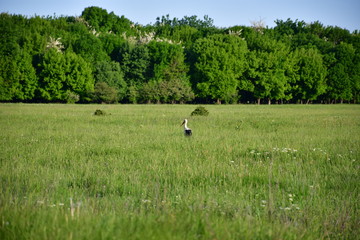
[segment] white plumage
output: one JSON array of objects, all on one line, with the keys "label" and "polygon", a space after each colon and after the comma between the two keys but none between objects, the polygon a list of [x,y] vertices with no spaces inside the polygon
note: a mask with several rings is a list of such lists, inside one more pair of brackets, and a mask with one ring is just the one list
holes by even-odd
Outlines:
[{"label": "white plumage", "polygon": [[186,119],[184,119],[183,124],[182,122],[181,126],[184,125],[184,132],[185,136],[191,136],[192,134],[192,130],[191,129],[187,127],[188,120]]}]

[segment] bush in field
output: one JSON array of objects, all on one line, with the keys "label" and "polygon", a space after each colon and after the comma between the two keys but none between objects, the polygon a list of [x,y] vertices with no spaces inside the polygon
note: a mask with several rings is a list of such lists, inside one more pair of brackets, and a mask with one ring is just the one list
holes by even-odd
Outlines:
[{"label": "bush in field", "polygon": [[99,116],[105,116],[106,114],[106,112],[102,110],[98,109],[94,112],[94,115]]},{"label": "bush in field", "polygon": [[204,107],[200,106],[196,108],[191,114],[191,116],[207,116],[209,115],[209,111]]}]

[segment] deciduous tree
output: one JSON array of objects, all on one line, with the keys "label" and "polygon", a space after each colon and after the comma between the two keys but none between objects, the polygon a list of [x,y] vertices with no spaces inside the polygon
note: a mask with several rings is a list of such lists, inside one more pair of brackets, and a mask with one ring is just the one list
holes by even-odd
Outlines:
[{"label": "deciduous tree", "polygon": [[227,35],[219,35],[219,34],[197,40],[193,48],[196,60],[195,65],[195,75],[193,79],[200,97],[214,99],[219,103],[223,101],[229,102],[237,100],[237,92],[239,84],[239,78],[242,76],[244,69],[245,54],[247,50],[246,43],[244,40],[237,36]]},{"label": "deciduous tree", "polygon": [[306,101],[308,104],[310,100],[314,100],[326,91],[326,85],[325,78],[327,74],[327,71],[323,63],[322,55],[316,49],[312,48],[309,49],[301,48],[295,51],[295,57],[297,60],[297,64],[299,67],[297,73],[299,77],[297,78],[298,80],[292,85],[292,89],[294,96],[302,102]]},{"label": "deciduous tree", "polygon": [[115,88],[118,94],[117,98],[118,100],[122,100],[126,95],[127,89],[127,85],[125,81],[124,80],[123,72],[121,70],[119,63],[115,62],[101,61],[103,62],[97,62],[95,68],[95,78],[96,82],[103,82],[107,83],[108,86],[111,87]]}]

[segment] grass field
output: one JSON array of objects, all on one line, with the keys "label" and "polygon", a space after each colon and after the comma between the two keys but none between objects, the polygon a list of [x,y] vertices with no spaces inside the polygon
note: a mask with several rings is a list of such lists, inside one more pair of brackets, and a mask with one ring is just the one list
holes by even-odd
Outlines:
[{"label": "grass field", "polygon": [[[205,105],[211,114],[207,117],[190,117],[190,113],[195,109],[194,105],[51,105],[0,104],[0,239],[220,239],[360,239],[360,105],[280,105],[266,106],[244,105]],[[180,124],[186,116],[189,120],[189,127],[193,129],[193,137],[184,137]],[[107,111],[107,116],[93,116],[96,109]]]}]

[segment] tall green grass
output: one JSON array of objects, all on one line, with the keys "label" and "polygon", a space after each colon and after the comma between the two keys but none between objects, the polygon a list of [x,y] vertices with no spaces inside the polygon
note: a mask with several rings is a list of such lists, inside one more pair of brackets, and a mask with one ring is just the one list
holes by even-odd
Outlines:
[{"label": "tall green grass", "polygon": [[[190,113],[196,108],[191,105],[48,105],[0,104],[0,239],[7,239],[340,239],[357,239],[360,233],[359,189],[360,145],[360,105],[289,105],[267,106],[242,105],[206,106],[210,113],[209,117],[191,117]],[[189,126],[193,131],[193,137],[184,137],[180,124],[184,118],[189,118]],[[105,116],[93,116],[97,108],[109,113]]]}]

